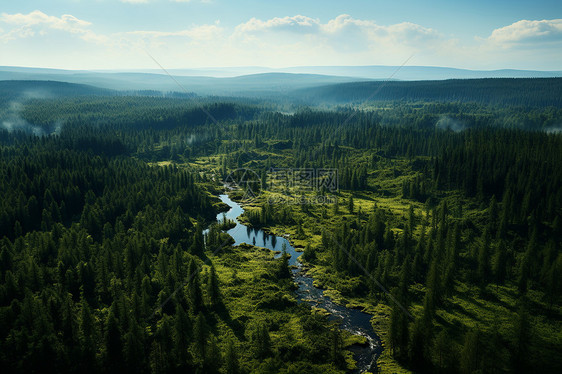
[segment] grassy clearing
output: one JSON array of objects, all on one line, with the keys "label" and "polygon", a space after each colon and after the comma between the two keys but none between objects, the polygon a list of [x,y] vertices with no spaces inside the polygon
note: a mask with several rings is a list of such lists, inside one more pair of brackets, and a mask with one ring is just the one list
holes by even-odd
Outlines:
[{"label": "grassy clearing", "polygon": [[[225,344],[229,340],[235,340],[242,363],[247,371],[254,372],[258,368],[263,368],[264,362],[268,362],[269,367],[276,367],[275,371],[284,372],[342,373],[345,371],[323,361],[310,365],[310,355],[317,354],[316,349],[323,349],[321,342],[325,342],[330,332],[336,326],[326,320],[326,315],[319,310],[313,310],[304,304],[297,304],[289,284],[278,281],[271,276],[272,267],[277,265],[272,252],[267,249],[246,245],[228,248],[215,256],[211,257],[221,284],[222,296],[229,315],[219,317],[217,336],[221,336],[221,344]],[[272,347],[275,353],[273,357],[263,360],[256,359],[253,355],[251,333],[260,323],[269,327]],[[344,348],[353,344],[364,344],[363,338],[344,333],[342,336]],[[350,352],[346,350],[341,352],[348,370],[354,368],[355,363]],[[311,324],[316,327],[311,331]]]},{"label": "grassy clearing", "polygon": [[[318,258],[314,265],[306,264],[307,270],[315,279],[314,284],[326,290],[325,294],[340,304],[361,309],[373,315],[372,323],[375,331],[382,339],[385,349],[378,362],[381,372],[398,373],[409,372],[394,360],[388,347],[388,335],[390,318],[391,302],[381,294],[358,297],[349,292],[350,288],[357,280],[332,271],[330,254],[321,247],[321,230],[334,227],[344,220],[361,224],[375,207],[388,213],[388,225],[398,234],[408,223],[408,213],[411,205],[416,216],[416,228],[413,233],[416,238],[421,233],[421,222],[425,217],[430,221],[425,203],[402,198],[402,182],[414,177],[417,172],[411,169],[407,160],[386,160],[378,169],[369,173],[368,182],[369,190],[351,193],[344,191],[335,194],[339,202],[338,212],[332,204],[309,204],[305,209],[299,204],[278,204],[273,207],[277,211],[285,211],[286,220],[268,223],[264,229],[276,235],[288,237],[294,247],[303,248],[309,245],[317,249],[316,253]],[[518,293],[513,284],[498,287],[489,284],[484,298],[477,287],[456,281],[454,296],[446,300],[436,312],[434,328],[437,333],[445,327],[451,333],[452,345],[458,352],[463,344],[465,332],[475,327],[484,332],[498,331],[503,345],[498,351],[498,367],[509,367],[508,347],[513,339],[513,322],[516,316]],[[560,362],[562,357],[559,353],[562,346],[562,308],[548,306],[541,292],[530,291],[528,295],[530,306],[530,322],[534,333],[531,337],[533,349],[529,353],[534,361]],[[446,200],[454,218],[462,218],[463,226],[481,227],[486,218],[486,208],[463,196],[457,191],[439,192],[436,202]],[[418,283],[409,287],[413,298],[409,311],[416,318],[421,315],[425,287]],[[287,196],[269,191],[263,191],[258,200],[246,205],[245,210],[257,212],[269,200],[278,201]],[[353,195],[353,211],[349,211],[348,202]],[[292,198],[299,198],[301,194],[292,190]],[[468,244],[467,252],[475,244],[471,240]],[[242,216],[241,221],[248,223],[247,216]],[[299,225],[302,230],[299,236]]]},{"label": "grassy clearing", "polygon": [[[288,235],[293,246],[304,247],[309,244],[319,249],[315,265],[306,264],[316,286],[326,289],[325,294],[340,304],[361,309],[366,312],[373,314],[373,327],[387,347],[388,329],[390,318],[390,302],[385,296],[359,297],[350,296],[346,291],[355,280],[334,272],[330,268],[330,255],[321,249],[321,233],[323,228],[329,228],[344,219],[349,220],[364,219],[364,214],[372,211],[374,205],[390,213],[393,217],[390,223],[397,233],[406,224],[409,207],[413,206],[416,217],[426,217],[426,210],[424,204],[397,197],[382,197],[376,193],[370,191],[353,194],[354,210],[350,212],[346,203],[352,194],[343,192],[338,197],[341,202],[338,213],[334,213],[333,206],[310,205],[305,213],[299,205],[288,205],[281,208],[289,210],[293,223],[267,225],[266,230],[277,235]],[[435,324],[435,332],[445,327],[452,333],[453,344],[459,352],[462,346],[465,332],[475,327],[484,332],[498,331],[507,346],[513,338],[513,322],[516,316],[518,293],[514,285],[501,286],[489,285],[486,297],[482,297],[478,288],[457,281],[455,285],[455,295],[446,301],[442,308],[437,310]],[[562,345],[562,308],[549,309],[541,292],[532,291],[528,294],[532,310],[531,323],[533,331],[533,360],[561,360],[558,350]],[[460,199],[457,193],[452,192],[444,198],[463,204],[463,216],[466,222],[480,223],[485,214],[483,208],[467,200]],[[385,349],[378,362],[381,371],[394,373],[409,372],[393,359],[389,349]],[[411,314],[419,318],[422,312],[422,302],[425,289],[422,285],[416,284],[409,287],[414,299],[410,309]],[[265,191],[258,201],[253,203],[248,209],[259,209],[259,205],[276,195]],[[504,347],[498,354],[501,367],[509,366],[508,350]],[[298,223],[302,225],[305,235],[298,236]],[[414,236],[419,234],[422,226],[418,223]],[[398,183],[388,183],[383,185],[397,187]]]}]

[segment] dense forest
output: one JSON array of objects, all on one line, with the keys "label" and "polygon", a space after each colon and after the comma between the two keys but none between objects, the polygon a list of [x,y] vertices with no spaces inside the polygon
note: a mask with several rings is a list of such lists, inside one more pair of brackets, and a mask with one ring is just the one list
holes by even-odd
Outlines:
[{"label": "dense forest", "polygon": [[[242,99],[222,100],[144,96],[97,96],[30,98],[17,110],[3,107],[1,123],[15,120],[42,129],[42,137],[24,127],[0,129],[0,359],[6,371],[43,371],[47,361],[52,371],[213,372],[343,372],[351,369],[346,335],[324,316],[293,300],[286,263],[251,247],[234,247],[212,222],[223,207],[214,196],[231,170],[249,167],[262,176],[264,191],[242,217],[248,224],[291,233],[292,242],[304,248],[303,262],[319,284],[331,291],[335,300],[357,306],[375,315],[372,322],[385,344],[380,370],[428,372],[560,372],[562,344],[562,136],[556,132],[562,120],[558,80],[475,81],[474,91],[459,89],[456,80],[434,85],[426,95],[322,109],[271,103]],[[276,205],[269,200],[279,192],[266,189],[270,168],[331,168],[339,172],[335,204]],[[519,96],[504,95],[505,101],[488,101],[489,84],[500,85],[499,92],[515,92],[522,83],[529,88]],[[463,91],[465,96],[447,96],[452,89]],[[287,191],[294,196],[311,192]],[[211,224],[210,235],[201,234]]]},{"label": "dense forest", "polygon": [[[0,267],[1,361],[5,372],[99,372],[168,372],[185,371],[238,373],[251,371],[276,372],[292,365],[292,371],[341,372],[344,355],[342,337],[327,320],[294,303],[289,297],[290,285],[282,271],[284,263],[267,256],[248,271],[251,279],[245,279],[243,259],[247,251],[231,251],[218,258],[212,254],[229,242],[213,229],[205,241],[201,230],[213,221],[220,208],[206,190],[205,176],[188,168],[172,165],[156,166],[139,159],[133,145],[154,144],[158,123],[148,125],[153,131],[123,127],[117,122],[105,129],[92,124],[66,125],[60,133],[40,137],[21,131],[1,132],[0,153],[1,197],[0,221],[1,233]],[[252,316],[240,306],[233,312],[230,305],[245,286],[247,299],[264,299],[262,310],[257,310],[251,303]],[[304,330],[303,338],[271,342],[270,328],[285,336],[292,325]],[[299,348],[299,343],[312,347],[307,352]],[[241,273],[230,276],[232,267]],[[215,265],[222,271],[220,280]],[[297,358],[293,350],[302,350]]]},{"label": "dense forest", "polygon": [[382,82],[362,82],[344,83],[303,89],[296,92],[314,102],[330,102],[334,103],[359,102],[375,99],[386,101],[393,101],[397,100],[406,101],[474,102],[482,104],[507,105],[516,105],[533,107],[537,106],[544,107],[553,106],[560,107],[561,103],[560,99],[562,86],[560,82],[562,78],[540,78],[524,79],[502,78],[489,78],[485,79],[455,79],[435,81],[425,81],[403,82],[398,81]]}]

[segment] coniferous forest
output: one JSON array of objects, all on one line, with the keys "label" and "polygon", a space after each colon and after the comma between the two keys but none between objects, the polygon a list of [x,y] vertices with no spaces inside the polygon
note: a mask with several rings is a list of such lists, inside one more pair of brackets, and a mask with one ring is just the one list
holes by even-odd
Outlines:
[{"label": "coniferous forest", "polygon": [[[2,372],[269,373],[342,373],[357,370],[351,348],[366,342],[341,327],[327,312],[296,300],[288,259],[248,243],[236,246],[225,231],[230,223],[216,224],[216,215],[228,209],[216,196],[224,191],[222,182],[236,169],[247,168],[260,175],[260,195],[245,205],[242,223],[290,238],[291,244],[304,252],[301,261],[307,274],[334,302],[372,314],[371,323],[384,348],[372,372],[469,373],[562,373],[562,107],[559,101],[560,79],[455,81],[423,84],[395,83],[377,100],[354,102],[363,93],[348,85],[326,87],[313,95],[324,103],[305,101],[309,91],[292,99],[202,98],[190,94],[118,93],[77,85],[47,83],[56,96],[26,99],[14,110],[19,85],[0,82],[0,232],[0,364]],[[271,168],[338,170],[338,191],[275,190],[267,182]],[[300,204],[280,204],[279,196],[300,197]],[[316,194],[333,196],[331,203],[313,203]],[[351,100],[336,101],[348,92],[353,92]],[[462,95],[449,95],[461,85]],[[410,95],[399,99],[401,89]]]}]

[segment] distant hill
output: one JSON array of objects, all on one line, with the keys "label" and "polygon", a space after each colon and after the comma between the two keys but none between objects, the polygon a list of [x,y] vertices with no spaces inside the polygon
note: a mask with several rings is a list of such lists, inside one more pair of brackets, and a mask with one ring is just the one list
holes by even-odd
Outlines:
[{"label": "distant hill", "polygon": [[500,78],[529,78],[562,77],[562,72],[557,72],[518,70],[504,70],[482,71],[437,67],[409,66],[398,68],[394,66],[305,66],[274,69],[261,67],[244,67],[168,70],[175,77],[172,80],[164,71],[155,69],[131,71],[102,71],[70,70],[14,67],[0,67],[0,80],[16,80],[55,81],[87,85],[119,91],[193,92],[199,95],[256,97],[273,97],[281,95],[290,96],[296,90],[345,83],[385,80],[392,76],[392,80],[426,80]]},{"label": "distant hill", "polygon": [[51,81],[39,81],[25,80],[21,81],[15,80],[9,80],[5,81],[0,81],[0,102],[16,100],[68,97],[85,96],[114,95],[115,91],[82,84],[74,84],[65,82]]},{"label": "distant hill", "polygon": [[43,81],[47,80],[90,85],[109,89],[130,91],[147,90],[153,90],[165,92],[182,91],[194,92],[200,95],[255,96],[275,94],[298,89],[340,83],[367,80],[362,78],[321,75],[314,74],[272,73],[263,73],[220,78],[205,76],[189,76],[175,75],[173,80],[163,72],[155,73],[133,72],[107,72],[69,71],[48,69],[26,68],[0,67],[0,80],[26,80]]},{"label": "distant hill", "polygon": [[398,100],[411,101],[472,102],[504,105],[545,106],[562,107],[562,78],[498,78],[494,79],[446,80],[438,81],[380,82],[366,82],[346,83],[305,89],[295,90],[294,95],[306,101],[313,103],[326,103],[338,104],[369,101],[393,101]]},{"label": "distant hill", "polygon": [[[182,87],[165,75],[142,73],[91,73],[63,74],[47,73],[46,77],[56,77],[63,81],[43,80],[0,80],[0,103],[37,98],[73,97],[80,96],[137,95],[159,96],[163,92],[177,92],[185,89],[202,95],[231,96],[279,99],[314,104],[328,103],[333,104],[358,103],[366,101],[393,101],[397,100],[412,101],[471,102],[507,105],[548,106],[562,107],[562,78],[509,78],[463,79],[420,81],[375,81],[371,80],[351,81],[349,77],[340,77],[309,74],[265,73],[226,78],[200,77],[176,77]],[[37,73],[0,72],[0,77],[7,74],[31,76]],[[92,84],[70,83],[66,80],[87,81]],[[174,94],[175,97],[186,97],[192,94]],[[121,87],[119,91],[108,87]]]},{"label": "distant hill", "polygon": [[[511,69],[491,70],[473,70],[444,67],[424,66],[381,66],[373,65],[371,66],[304,66],[280,68],[254,67],[199,68],[195,69],[170,69],[169,72],[175,75],[186,76],[231,77],[269,73],[282,73],[323,75],[376,80],[387,80],[392,74],[395,80],[434,80],[457,79],[500,78],[537,78],[562,77],[562,71],[544,71]],[[149,69],[141,71],[144,73],[162,74],[162,70]]]},{"label": "distant hill", "polygon": [[340,76],[341,75],[353,77],[359,77],[378,80],[383,80],[388,79],[391,75],[396,80],[435,80],[458,79],[501,78],[543,78],[562,77],[562,71],[544,71],[522,70],[509,69],[495,70],[476,70],[460,69],[444,67],[420,66],[405,66],[401,67],[393,66],[311,66],[307,67],[296,67],[281,69],[282,72],[297,73],[308,73],[313,72],[320,74]]}]

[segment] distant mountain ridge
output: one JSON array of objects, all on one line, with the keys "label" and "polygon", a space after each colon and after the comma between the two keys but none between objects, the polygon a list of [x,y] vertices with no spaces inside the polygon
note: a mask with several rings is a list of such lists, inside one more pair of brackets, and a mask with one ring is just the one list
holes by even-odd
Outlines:
[{"label": "distant mountain ridge", "polygon": [[95,86],[102,88],[125,91],[138,90],[155,90],[164,92],[183,91],[193,92],[202,95],[251,96],[283,92],[288,92],[295,89],[312,87],[333,84],[368,80],[363,78],[291,73],[263,73],[220,78],[205,76],[184,76],[174,74],[173,80],[163,72],[158,73],[134,72],[102,72],[45,70],[33,68],[0,68],[0,80],[11,80],[56,81]]},{"label": "distant mountain ridge", "polygon": [[305,73],[309,71],[315,71],[319,74],[334,75],[342,75],[380,80],[387,79],[392,75],[395,80],[435,80],[458,79],[499,78],[541,78],[562,77],[562,71],[544,71],[522,70],[509,69],[493,70],[473,70],[443,67],[421,66],[405,66],[401,67],[395,66],[320,66],[316,67],[287,68],[283,71],[290,72],[297,72]]},{"label": "distant mountain ridge", "polygon": [[[301,66],[281,68],[253,67],[196,68],[192,69],[167,69],[173,75],[186,76],[231,77],[260,74],[271,73],[312,74],[380,80],[386,80],[395,72],[395,80],[434,80],[457,79],[498,78],[530,78],[553,77],[562,77],[562,71],[547,71],[516,69],[475,70],[445,67],[425,66],[398,66],[370,65],[365,66]],[[162,70],[154,69],[143,69],[135,72],[162,74]],[[126,71],[113,71],[117,73]]]},{"label": "distant mountain ridge", "polygon": [[[265,73],[225,78],[203,77],[176,77],[172,79],[165,75],[142,73],[104,73],[99,75],[88,73],[69,74],[39,73],[44,79],[31,80],[31,77],[37,77],[37,72],[4,72],[0,71],[0,103],[30,99],[65,97],[131,95],[154,96],[190,97],[194,94],[224,97],[242,97],[277,100],[305,104],[339,104],[362,103],[366,101],[400,101],[473,102],[498,105],[545,106],[562,107],[562,78],[495,78],[406,81],[379,81],[355,78],[306,74],[278,73]],[[22,75],[30,79],[1,80],[7,77],[22,77]],[[181,87],[177,85],[176,80],[180,82]],[[188,94],[182,93],[185,88]]]},{"label": "distant mountain ridge", "polygon": [[[396,80],[435,80],[458,79],[499,78],[535,78],[562,77],[562,71],[499,70],[483,71],[437,67],[415,66],[405,66],[400,68],[393,66],[305,66],[275,69],[260,67],[245,67],[190,69],[169,69],[176,81],[170,78],[164,71],[155,69],[127,71],[104,71],[72,70],[14,67],[0,67],[0,80],[17,80],[56,81],[90,85],[113,90],[153,90],[166,92],[187,90],[202,95],[251,96],[286,93],[296,90],[335,84],[375,80],[386,80],[391,76]],[[180,88],[176,82],[180,82]]]}]

